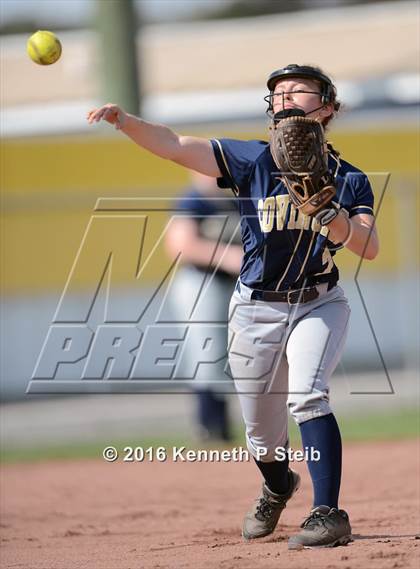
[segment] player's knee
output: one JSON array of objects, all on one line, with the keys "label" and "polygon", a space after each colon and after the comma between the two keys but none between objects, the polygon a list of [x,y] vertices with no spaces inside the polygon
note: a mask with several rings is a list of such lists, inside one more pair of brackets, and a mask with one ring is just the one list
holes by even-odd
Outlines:
[{"label": "player's knee", "polygon": [[257,460],[263,462],[273,462],[277,458],[279,450],[277,449],[287,448],[288,444],[288,437],[287,424],[279,432],[265,433],[259,433],[255,432],[255,429],[248,430],[246,434],[247,447],[251,455]]},{"label": "player's knee", "polygon": [[307,394],[299,393],[301,394],[290,394],[287,402],[290,413],[296,423],[299,424],[314,418],[330,414],[332,411],[329,404],[329,396],[328,391],[322,392],[320,391]]}]

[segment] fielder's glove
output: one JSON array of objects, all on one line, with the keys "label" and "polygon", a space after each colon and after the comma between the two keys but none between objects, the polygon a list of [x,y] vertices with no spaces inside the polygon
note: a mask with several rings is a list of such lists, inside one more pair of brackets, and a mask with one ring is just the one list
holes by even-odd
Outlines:
[{"label": "fielder's glove", "polygon": [[[317,217],[322,224],[326,212],[334,211],[335,205],[331,202],[336,192],[332,175],[328,169],[328,150],[324,135],[323,126],[317,121],[301,116],[291,116],[274,121],[271,127],[270,146],[271,153],[280,173],[280,178],[286,186],[292,203],[304,214]],[[328,224],[336,215],[329,214],[325,220]]]}]

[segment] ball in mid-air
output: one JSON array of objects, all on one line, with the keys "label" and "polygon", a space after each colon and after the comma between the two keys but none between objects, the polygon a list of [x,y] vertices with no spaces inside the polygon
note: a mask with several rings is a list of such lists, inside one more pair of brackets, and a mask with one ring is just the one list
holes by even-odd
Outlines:
[{"label": "ball in mid-air", "polygon": [[27,52],[30,58],[36,63],[42,65],[49,65],[55,63],[60,58],[62,50],[61,44],[55,34],[49,31],[44,31],[40,30],[33,34],[27,41]]}]

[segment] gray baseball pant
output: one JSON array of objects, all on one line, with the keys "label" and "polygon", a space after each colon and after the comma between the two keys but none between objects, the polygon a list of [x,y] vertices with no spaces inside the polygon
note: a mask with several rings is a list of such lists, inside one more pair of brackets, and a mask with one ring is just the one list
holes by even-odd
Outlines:
[{"label": "gray baseball pant", "polygon": [[[286,447],[288,443],[288,407],[297,424],[332,412],[329,403],[329,380],[341,357],[348,329],[350,310],[348,303],[340,286],[336,286],[328,292],[326,284],[318,285],[319,297],[307,303],[291,305],[285,302],[272,302],[251,300],[252,290],[240,283],[240,291],[234,290],[229,309],[229,361],[246,428],[246,439],[249,452],[257,459],[267,463],[275,460],[275,448]],[[265,449],[266,454],[261,456],[261,448]]]}]

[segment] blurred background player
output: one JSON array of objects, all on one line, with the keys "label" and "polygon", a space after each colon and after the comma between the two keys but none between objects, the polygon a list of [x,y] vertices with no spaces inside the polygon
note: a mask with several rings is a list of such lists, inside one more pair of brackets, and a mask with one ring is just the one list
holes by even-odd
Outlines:
[{"label": "blurred background player", "polygon": [[[227,323],[229,302],[240,268],[243,252],[240,244],[239,215],[235,202],[231,197],[230,192],[224,197],[217,185],[216,179],[191,170],[191,184],[177,202],[177,211],[186,212],[173,218],[166,235],[165,246],[170,257],[176,258],[182,250],[181,263],[178,267],[171,288],[172,309],[177,321],[182,322],[185,317],[185,307],[195,300],[205,281],[205,295],[194,312],[194,317],[204,323],[226,323],[226,328],[214,327],[219,332],[217,336],[212,336],[212,340],[220,344],[220,351],[226,350],[227,342]],[[228,441],[231,437],[227,396],[221,391],[218,381],[227,378],[224,371],[227,357],[214,364],[199,365],[193,383],[193,388],[196,395],[196,418],[198,425],[198,435],[201,440],[216,439]],[[193,343],[189,342],[187,358],[194,364],[199,347],[195,351]],[[214,253],[216,248],[224,250],[220,261],[215,259]]]}]

